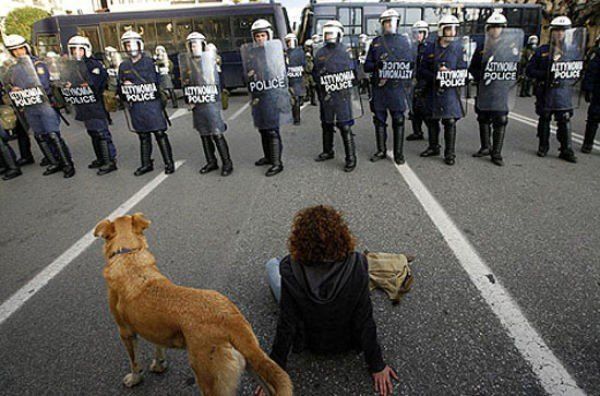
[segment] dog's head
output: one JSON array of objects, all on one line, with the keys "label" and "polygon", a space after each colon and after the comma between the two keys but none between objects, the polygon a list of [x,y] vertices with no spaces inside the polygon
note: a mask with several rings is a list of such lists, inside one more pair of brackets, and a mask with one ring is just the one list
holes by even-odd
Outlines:
[{"label": "dog's head", "polygon": [[143,232],[152,222],[146,219],[142,213],[136,213],[131,216],[127,215],[119,217],[113,221],[106,219],[97,224],[94,231],[94,236],[104,238],[105,242],[104,249],[104,253],[107,259],[109,259],[118,252],[125,249],[129,251],[140,251],[148,248],[147,242]]}]

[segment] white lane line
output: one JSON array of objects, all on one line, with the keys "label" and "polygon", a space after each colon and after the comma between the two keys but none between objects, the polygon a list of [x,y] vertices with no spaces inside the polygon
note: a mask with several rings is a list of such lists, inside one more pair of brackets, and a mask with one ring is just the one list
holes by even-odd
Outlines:
[{"label": "white lane line", "polygon": [[232,121],[234,120],[240,115],[250,106],[250,102],[247,102],[247,103],[235,112],[228,120],[228,121]]},{"label": "white lane line", "polygon": [[174,120],[175,119],[183,116],[186,115],[191,112],[190,110],[186,108],[181,108],[183,109],[177,109],[169,118],[170,120]]},{"label": "white lane line", "polygon": [[[472,282],[477,288],[490,308],[499,319],[523,357],[527,360],[546,392],[550,395],[585,395],[584,391],[578,387],[575,381],[527,319],[516,302],[494,274],[436,199],[407,164],[399,165],[394,164],[430,218],[439,230]],[[394,157],[390,150],[389,156]]]},{"label": "white lane line", "polygon": [[[0,326],[33,296],[38,292],[92,244],[95,240],[92,229],[33,278],[16,292],[0,306]],[[146,197],[169,176],[162,172],[148,183],[111,213],[107,217],[112,219],[124,215]],[[174,166],[178,168],[186,161],[177,161]]]},{"label": "white lane line", "polygon": [[300,111],[301,111],[311,103],[307,102],[305,103],[301,106]]}]

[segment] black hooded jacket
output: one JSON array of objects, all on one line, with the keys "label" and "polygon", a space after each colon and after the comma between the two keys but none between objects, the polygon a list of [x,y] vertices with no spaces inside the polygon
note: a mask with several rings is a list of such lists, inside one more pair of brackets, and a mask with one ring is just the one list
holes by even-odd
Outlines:
[{"label": "black hooded jacket", "polygon": [[280,272],[282,279],[280,310],[276,336],[270,356],[285,370],[288,355],[292,345],[297,343],[298,337],[302,337],[301,342],[312,352],[324,354],[342,353],[350,350],[363,351],[370,373],[379,372],[385,367],[380,347],[377,341],[376,326],[373,319],[369,288],[368,264],[365,256],[356,252],[349,255],[345,261],[304,265],[294,262],[288,254],[280,263]]}]

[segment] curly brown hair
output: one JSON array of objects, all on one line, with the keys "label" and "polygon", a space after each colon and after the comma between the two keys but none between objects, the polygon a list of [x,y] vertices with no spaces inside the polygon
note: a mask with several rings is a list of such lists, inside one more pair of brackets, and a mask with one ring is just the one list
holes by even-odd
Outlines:
[{"label": "curly brown hair", "polygon": [[345,260],[348,255],[355,250],[355,240],[341,214],[331,206],[318,205],[303,209],[295,215],[290,236],[288,240],[288,248],[293,260],[306,265],[328,262],[337,262]]}]

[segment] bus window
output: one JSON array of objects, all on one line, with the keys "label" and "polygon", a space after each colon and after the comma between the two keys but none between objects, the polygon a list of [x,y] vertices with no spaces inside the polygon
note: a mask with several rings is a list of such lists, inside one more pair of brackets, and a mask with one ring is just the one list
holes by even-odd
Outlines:
[{"label": "bus window", "polygon": [[441,11],[441,9],[430,7],[426,7],[424,10],[423,20],[424,20],[429,23],[431,32],[432,31],[437,31],[437,23],[440,17]]},{"label": "bus window", "polygon": [[522,19],[521,23],[524,29],[527,26],[531,27],[535,27],[535,30],[537,30],[539,22],[539,9],[535,8],[536,9],[522,9]]},{"label": "bus window", "polygon": [[366,34],[370,37],[377,36],[381,34],[381,30],[380,26],[379,17],[370,17],[366,19]]},{"label": "bus window", "polygon": [[479,8],[465,8],[463,17],[464,21],[463,28],[463,33],[471,35],[477,33],[477,29],[479,17]]},{"label": "bus window", "polygon": [[315,25],[315,32],[314,34],[322,35],[323,25],[329,20],[331,20],[328,18],[324,18],[320,19],[317,19]]},{"label": "bus window", "polygon": [[407,8],[404,23],[405,26],[411,26],[416,22],[421,20],[422,18],[422,10],[419,8]]},{"label": "bus window", "polygon": [[106,47],[110,46],[116,49],[120,49],[120,37],[119,37],[116,24],[113,23],[109,24],[101,24],[101,28],[103,33],[104,45]]},{"label": "bus window", "polygon": [[94,54],[98,52],[103,52],[100,41],[99,30],[98,26],[79,26],[77,29],[77,34],[86,37],[90,40]]},{"label": "bus window", "polygon": [[199,17],[194,19],[194,31],[201,33],[206,37],[207,41],[213,43],[221,51],[231,49],[231,39],[229,23],[229,17]]},{"label": "bus window", "polygon": [[511,27],[521,27],[521,10],[516,8],[504,8],[503,11],[504,16],[507,18],[508,26]]},{"label": "bus window", "polygon": [[136,27],[137,31],[142,37],[146,46],[153,49],[156,45],[157,39],[156,27],[154,21],[150,22],[140,22],[136,23]]},{"label": "bus window", "polygon": [[161,45],[165,47],[167,53],[172,53],[178,51],[174,43],[176,40],[174,29],[172,21],[166,20],[156,21],[157,41],[157,45]]},{"label": "bus window", "polygon": [[353,35],[357,35],[362,33],[362,14],[363,10],[362,7],[340,7],[338,10],[338,19],[344,26],[345,34]]},{"label": "bus window", "polygon": [[180,51],[185,49],[185,41],[187,37],[193,30],[192,20],[181,20],[177,19],[176,22],[176,29],[178,46]]},{"label": "bus window", "polygon": [[61,52],[57,34],[38,34],[36,40],[37,44],[36,46],[38,51],[38,55],[42,57],[46,56],[47,52],[53,51],[58,54]]}]

